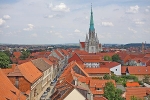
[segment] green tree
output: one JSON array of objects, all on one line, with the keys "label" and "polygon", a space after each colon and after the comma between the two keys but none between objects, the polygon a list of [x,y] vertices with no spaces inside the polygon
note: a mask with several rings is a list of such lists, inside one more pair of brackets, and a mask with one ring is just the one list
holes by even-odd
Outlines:
[{"label": "green tree", "polygon": [[112,82],[108,82],[105,84],[104,91],[104,97],[105,97],[109,100],[125,100],[121,97],[122,91],[120,89],[116,89],[113,83]]},{"label": "green tree", "polygon": [[106,74],[102,77],[107,80],[111,78],[112,77],[108,74]]},{"label": "green tree", "polygon": [[111,57],[106,55],[105,57],[104,55],[104,60],[107,61],[112,61],[112,58]]},{"label": "green tree", "polygon": [[112,57],[112,61],[119,62],[120,64],[121,60],[118,54],[114,54]]},{"label": "green tree", "polygon": [[4,52],[0,52],[0,68],[7,68],[10,63],[10,59],[9,58]]},{"label": "green tree", "polygon": [[8,56],[11,57],[11,54],[9,50],[4,50],[6,51],[2,51]]},{"label": "green tree", "polygon": [[24,51],[24,50],[20,53],[22,53],[20,57],[20,59],[24,60],[29,57],[30,53],[29,51]]},{"label": "green tree", "polygon": [[142,99],[135,96],[131,96],[130,100],[142,100]]}]

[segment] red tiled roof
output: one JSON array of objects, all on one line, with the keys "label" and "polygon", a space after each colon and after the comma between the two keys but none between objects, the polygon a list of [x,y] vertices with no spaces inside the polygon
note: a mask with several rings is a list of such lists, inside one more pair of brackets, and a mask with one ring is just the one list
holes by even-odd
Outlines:
[{"label": "red tiled roof", "polygon": [[56,50],[54,50],[54,51],[59,57],[63,59],[64,57]]},{"label": "red tiled roof", "polygon": [[106,68],[111,68],[116,66],[121,65],[121,64],[117,62],[112,62],[108,61],[106,62],[107,61],[103,62],[104,63],[99,66]]},{"label": "red tiled roof", "polygon": [[149,90],[150,90],[150,88],[144,87],[134,87],[130,88],[126,88],[126,95],[125,96],[126,100],[130,100],[132,95],[133,96],[134,96],[138,98],[144,99],[144,96],[146,96],[146,91]]},{"label": "red tiled roof", "polygon": [[128,87],[139,87],[140,86],[138,82],[127,82],[126,85]]},{"label": "red tiled roof", "polygon": [[124,73],[125,75],[127,68],[127,66],[121,66],[121,73]]},{"label": "red tiled roof", "polygon": [[13,52],[13,55],[17,58],[19,58],[21,56],[21,52]]},{"label": "red tiled roof", "polygon": [[150,58],[150,53],[149,53],[144,56],[145,57]]},{"label": "red tiled roof", "polygon": [[74,53],[72,57],[70,59],[69,57],[68,63],[72,62],[73,61],[79,62],[83,63],[83,61],[77,53]]},{"label": "red tiled roof", "polygon": [[14,70],[17,65],[15,64],[10,65],[13,66],[11,68],[1,69],[3,72],[4,74],[5,72],[6,77],[10,72],[14,71]]},{"label": "red tiled roof", "polygon": [[49,60],[46,58],[42,58],[44,61],[50,65],[53,65],[53,63]]},{"label": "red tiled roof", "polygon": [[85,42],[80,42],[80,45],[83,47],[81,48],[85,48]]},{"label": "red tiled roof", "polygon": [[99,55],[92,55],[88,54],[90,55],[80,55],[80,57],[83,61],[84,62],[91,62],[95,63],[96,62],[100,62],[102,59],[103,58]]},{"label": "red tiled roof", "polygon": [[[115,81],[113,80],[101,80],[95,79],[91,79],[90,82],[90,90],[92,93],[93,94],[104,94],[103,86],[104,87],[106,86],[104,85],[108,82],[112,82],[116,87]],[[96,90],[96,88],[101,88],[101,90]]]},{"label": "red tiled roof", "polygon": [[42,73],[35,67],[31,61],[29,62],[27,62],[20,65],[18,65],[18,67],[21,73],[30,83],[34,83],[36,80],[42,76]]},{"label": "red tiled roof", "polygon": [[110,73],[110,69],[108,68],[86,68],[84,69],[86,73],[87,72],[89,74],[94,74],[98,73],[101,74]]},{"label": "red tiled roof", "polygon": [[22,100],[26,100],[26,97],[13,85],[7,77],[1,70],[0,68],[0,100],[9,100],[7,99],[12,100],[19,100],[17,99]]},{"label": "red tiled roof", "polygon": [[128,68],[129,74],[136,75],[149,75],[150,73],[150,66],[144,67],[146,66],[128,66]]},{"label": "red tiled roof", "polygon": [[105,83],[110,82],[111,82],[115,85],[113,86],[116,86],[115,80],[104,80],[94,79],[90,79],[90,87],[102,88],[105,87]]}]

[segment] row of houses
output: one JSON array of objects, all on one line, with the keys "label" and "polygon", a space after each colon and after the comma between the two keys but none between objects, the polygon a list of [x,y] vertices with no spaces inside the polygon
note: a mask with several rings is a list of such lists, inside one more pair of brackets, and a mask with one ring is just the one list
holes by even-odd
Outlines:
[{"label": "row of houses", "polygon": [[[73,53],[72,51],[72,56],[73,57],[69,58],[67,67],[64,70],[62,74],[58,80],[56,86],[55,85],[55,90],[54,94],[51,97],[52,100],[77,100],[75,99],[84,100],[107,100],[104,96],[103,98],[105,84],[108,82],[112,82],[116,88],[119,87],[115,80],[105,80],[103,79],[104,75],[109,74],[109,75],[114,74],[117,76],[128,75],[132,75],[136,76],[141,82],[144,79],[145,75],[150,75],[150,66],[122,66],[120,63],[108,61],[104,61],[103,58],[102,54],[89,54],[83,51],[74,51]],[[143,99],[144,98],[150,95],[149,91],[150,89],[149,87],[141,87],[138,83],[138,87],[137,85],[133,85],[133,86],[128,83],[126,88],[125,86],[124,89],[122,96],[123,97],[127,100],[130,100],[131,96],[135,96]]]},{"label": "row of houses", "polygon": [[[53,50],[49,56],[45,57],[40,57],[35,59],[31,59],[21,64],[14,64],[13,63],[12,68],[6,69],[0,69],[1,74],[4,74],[0,76],[2,78],[1,79],[5,78],[8,82],[7,87],[8,91],[12,92],[11,94],[15,94],[14,97],[12,97],[1,90],[0,94],[4,99],[1,100],[17,100],[12,98],[17,98],[21,100],[39,100],[42,95],[45,91],[50,85],[53,80],[56,80],[59,76],[64,67],[68,60],[67,59],[69,58],[69,54],[66,50],[58,49],[55,50]],[[0,85],[1,89],[3,86],[4,85]],[[5,77],[2,77],[3,76],[5,75]],[[14,90],[16,92],[13,92]],[[3,83],[5,83],[4,81]],[[10,90],[9,88],[10,86]],[[11,88],[12,87],[14,88]]]}]

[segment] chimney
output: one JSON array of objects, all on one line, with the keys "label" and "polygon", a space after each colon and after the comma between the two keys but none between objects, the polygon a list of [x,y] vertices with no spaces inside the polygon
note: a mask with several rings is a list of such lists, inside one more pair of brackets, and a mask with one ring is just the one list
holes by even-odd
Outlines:
[{"label": "chimney", "polygon": [[89,100],[93,100],[93,94],[91,92],[91,99]]},{"label": "chimney", "polygon": [[78,80],[79,79],[75,78],[75,86],[79,85],[78,84]]}]

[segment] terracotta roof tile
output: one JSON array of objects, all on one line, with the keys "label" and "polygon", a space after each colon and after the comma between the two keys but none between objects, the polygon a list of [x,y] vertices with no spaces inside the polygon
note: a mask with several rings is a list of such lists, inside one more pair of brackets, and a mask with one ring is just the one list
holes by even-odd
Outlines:
[{"label": "terracotta roof tile", "polygon": [[84,47],[85,49],[85,42],[80,42],[80,43],[83,49]]},{"label": "terracotta roof tile", "polygon": [[53,51],[62,59],[65,58],[56,50]]},{"label": "terracotta roof tile", "polygon": [[53,62],[51,62],[46,58],[40,58],[32,60],[32,62],[39,70],[43,72],[51,67],[52,63]]},{"label": "terracotta roof tile", "polygon": [[150,74],[150,66],[144,67],[146,66],[128,66],[128,70],[130,74],[135,75],[146,75]]},{"label": "terracotta roof tile", "polygon": [[[90,82],[90,90],[92,93],[93,94],[104,94],[103,86],[104,87],[106,86],[104,85],[108,82],[112,82],[116,87],[115,81],[113,80],[101,80],[95,79],[91,79]],[[96,88],[101,88],[101,90],[96,90]]]},{"label": "terracotta roof tile", "polygon": [[7,99],[12,100],[18,100],[18,99],[22,100],[26,100],[26,97],[22,94],[21,93],[10,81],[6,76],[1,70],[0,68],[0,100],[9,100]]},{"label": "terracotta roof tile", "polygon": [[17,58],[19,58],[21,56],[21,52],[13,52],[13,55]]},{"label": "terracotta roof tile", "polygon": [[140,86],[138,82],[127,82],[126,85],[128,87],[139,87]]},{"label": "terracotta roof tile", "polygon": [[122,74],[126,74],[127,66],[121,66],[121,72]]},{"label": "terracotta roof tile", "polygon": [[33,83],[39,78],[42,76],[42,73],[33,65],[31,61],[29,62],[27,62],[20,65],[18,65],[18,68],[23,76],[31,83]]},{"label": "terracotta roof tile", "polygon": [[134,87],[130,88],[126,88],[126,95],[125,93],[126,100],[130,100],[131,98],[131,96],[133,96],[143,99],[144,97],[145,95],[146,97],[146,91],[149,90],[150,90],[150,88],[144,87]]},{"label": "terracotta roof tile", "polygon": [[110,69],[108,68],[86,68],[84,69],[86,73],[87,72],[89,74],[94,74],[98,73],[101,74],[108,73],[109,74],[110,73]]}]

